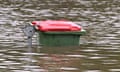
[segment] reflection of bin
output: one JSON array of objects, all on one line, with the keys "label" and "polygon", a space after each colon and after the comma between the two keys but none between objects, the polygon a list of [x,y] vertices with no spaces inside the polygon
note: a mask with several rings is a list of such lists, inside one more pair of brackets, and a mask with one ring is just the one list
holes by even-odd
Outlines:
[{"label": "reflection of bin", "polygon": [[39,30],[38,34],[39,32],[39,43],[44,46],[74,46],[79,45],[80,40],[80,36],[84,35],[85,33],[85,31],[81,31],[69,32],[40,32]]},{"label": "reflection of bin", "polygon": [[72,46],[79,45],[80,39],[80,35],[81,37],[84,33],[85,35],[85,30],[83,30],[79,25],[72,23],[74,22],[64,21],[48,20],[46,21],[36,21],[32,22],[33,26],[35,26],[37,29],[38,35],[39,33],[39,43],[44,46]]}]

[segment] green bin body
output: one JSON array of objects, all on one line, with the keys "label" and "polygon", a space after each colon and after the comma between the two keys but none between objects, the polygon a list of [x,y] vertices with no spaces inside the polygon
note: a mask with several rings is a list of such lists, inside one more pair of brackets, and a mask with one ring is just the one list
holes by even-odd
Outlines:
[{"label": "green bin body", "polygon": [[61,32],[44,32],[38,31],[38,36],[39,44],[43,46],[75,46],[79,45],[80,41],[80,36],[84,35],[85,33],[85,31],[71,31],[73,32],[69,31],[67,31],[63,32],[65,31]]}]

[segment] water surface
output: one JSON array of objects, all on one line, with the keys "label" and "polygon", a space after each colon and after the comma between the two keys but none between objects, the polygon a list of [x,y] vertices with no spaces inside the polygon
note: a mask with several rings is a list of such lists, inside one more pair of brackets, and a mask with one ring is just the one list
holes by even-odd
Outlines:
[{"label": "water surface", "polygon": [[[0,71],[3,72],[120,72],[120,56],[119,58],[120,52],[120,1],[118,0],[59,0],[7,0],[3,0],[5,1],[0,0],[0,49]],[[81,25],[85,30],[86,28],[87,32],[86,36],[82,36],[80,46],[70,47],[39,47],[36,39],[37,35],[34,35],[33,40],[33,46],[32,51],[29,51],[26,41],[27,40],[21,29],[21,27],[34,20],[45,20],[48,19],[64,19],[69,20]]]}]

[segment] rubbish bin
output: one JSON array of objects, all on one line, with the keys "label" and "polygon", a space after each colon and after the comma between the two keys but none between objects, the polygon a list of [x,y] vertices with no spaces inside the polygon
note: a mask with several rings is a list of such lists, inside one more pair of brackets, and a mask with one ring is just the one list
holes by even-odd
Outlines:
[{"label": "rubbish bin", "polygon": [[40,45],[47,46],[75,46],[79,45],[80,41],[80,37],[86,33],[86,32],[81,26],[77,25],[72,22],[66,21],[55,21],[49,20],[51,21],[33,21],[32,23],[33,27],[34,25],[38,33],[38,40]]}]

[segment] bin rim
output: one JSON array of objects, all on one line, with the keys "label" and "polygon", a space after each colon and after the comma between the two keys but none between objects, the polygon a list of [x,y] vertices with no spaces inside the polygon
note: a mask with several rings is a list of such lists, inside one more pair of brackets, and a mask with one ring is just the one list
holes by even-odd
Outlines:
[{"label": "bin rim", "polygon": [[44,32],[40,31],[37,32],[41,32],[45,34],[57,34],[68,35],[68,34],[71,35],[85,35],[86,34],[86,30],[82,29],[81,31],[48,31]]}]

